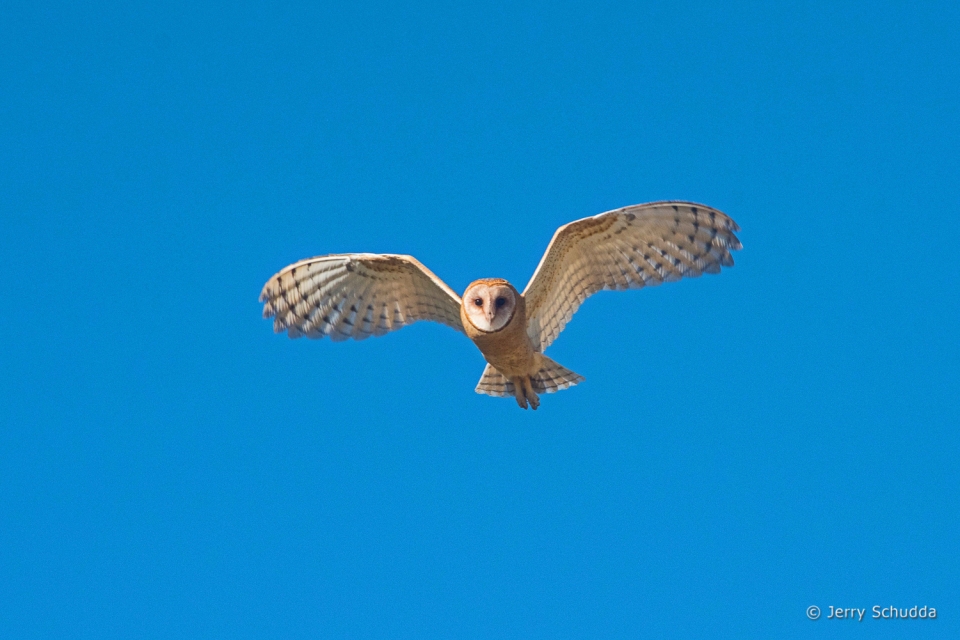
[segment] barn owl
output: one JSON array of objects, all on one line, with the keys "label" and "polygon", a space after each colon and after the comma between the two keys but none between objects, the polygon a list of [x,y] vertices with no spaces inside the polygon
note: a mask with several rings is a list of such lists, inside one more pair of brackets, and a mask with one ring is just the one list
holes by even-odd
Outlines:
[{"label": "barn owl", "polygon": [[521,408],[539,408],[538,394],[555,392],[579,384],[584,378],[543,355],[587,297],[601,290],[633,289],[720,271],[721,267],[734,265],[731,251],[742,248],[734,232],[740,229],[732,219],[716,209],[694,203],[675,201],[628,206],[572,222],[558,228],[523,293],[503,278],[482,278],[469,284],[461,297],[417,259],[407,255],[360,253],[319,256],[291,264],[269,279],[260,293],[264,318],[274,317],[274,331],[287,333],[291,338],[328,336],[335,341],[379,336],[419,320],[437,321],[465,334],[476,344],[487,363],[475,392],[492,396],[513,397]]}]

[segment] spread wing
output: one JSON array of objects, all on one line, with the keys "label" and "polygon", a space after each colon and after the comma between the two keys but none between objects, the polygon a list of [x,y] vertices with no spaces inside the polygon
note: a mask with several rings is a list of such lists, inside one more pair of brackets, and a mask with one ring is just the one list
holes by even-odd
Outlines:
[{"label": "spread wing", "polygon": [[586,298],[603,289],[619,290],[651,286],[685,277],[697,277],[704,273],[718,273],[722,267],[734,265],[731,251],[740,249],[742,245],[734,234],[739,228],[731,218],[716,209],[689,202],[656,202],[622,208],[572,222],[558,229],[524,292],[528,319],[527,332],[533,343],[541,352],[553,342]]},{"label": "spread wing", "polygon": [[327,336],[336,341],[352,338],[361,340],[371,336],[379,336],[419,320],[428,320],[442,323],[462,332],[460,313],[461,299],[432,272],[411,256],[383,254],[342,254],[316,257],[300,261],[285,268],[268,280],[259,296],[264,305],[264,318],[274,317],[274,330],[278,333],[286,331],[291,338],[307,337],[320,338]]}]

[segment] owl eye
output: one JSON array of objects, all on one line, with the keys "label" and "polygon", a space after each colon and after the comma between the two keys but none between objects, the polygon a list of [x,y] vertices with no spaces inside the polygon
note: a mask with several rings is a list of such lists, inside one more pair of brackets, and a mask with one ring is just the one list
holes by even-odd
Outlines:
[{"label": "owl eye", "polygon": [[473,300],[473,302],[477,307],[482,306],[483,303],[481,298],[477,298]]},{"label": "owl eye", "polygon": [[502,297],[499,297],[495,299],[495,304],[497,308],[503,307],[506,303],[506,299]]}]

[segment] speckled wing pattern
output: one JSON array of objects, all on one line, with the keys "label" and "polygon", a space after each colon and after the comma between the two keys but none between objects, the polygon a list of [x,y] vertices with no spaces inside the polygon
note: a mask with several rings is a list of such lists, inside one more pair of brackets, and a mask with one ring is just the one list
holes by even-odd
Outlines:
[{"label": "speckled wing pattern", "polygon": [[291,338],[321,338],[328,335],[335,342],[352,338],[359,340],[372,336],[379,336],[420,320],[439,322],[463,332],[460,316],[460,298],[439,278],[412,256],[401,255],[356,253],[322,256],[303,260],[288,266],[268,280],[260,294],[264,318],[274,317],[274,330],[278,333],[286,331]]},{"label": "speckled wing pattern", "polygon": [[734,265],[731,251],[740,249],[742,245],[734,234],[739,228],[731,218],[718,210],[699,204],[675,201],[651,203],[626,207],[572,222],[558,229],[524,292],[528,318],[527,333],[540,353],[554,341],[585,299],[601,289],[620,290],[652,286],[686,277],[697,277],[704,273],[718,273],[722,267]]}]

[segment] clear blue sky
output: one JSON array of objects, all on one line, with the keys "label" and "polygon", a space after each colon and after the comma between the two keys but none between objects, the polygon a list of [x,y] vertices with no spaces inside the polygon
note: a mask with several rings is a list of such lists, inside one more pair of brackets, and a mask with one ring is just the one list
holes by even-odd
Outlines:
[{"label": "clear blue sky", "polygon": [[[0,638],[421,638],[960,637],[960,275],[960,10],[957,3],[669,3],[320,3],[186,3],[4,4],[0,12],[0,257],[5,305],[0,327]],[[256,299],[265,279],[290,262],[313,255],[353,251],[410,253],[460,291],[474,278],[504,276],[522,288],[558,225],[619,206],[661,199],[694,200],[725,210],[743,227],[736,267],[721,274],[640,291],[600,294],[588,301],[547,354],[587,378],[577,388],[546,397],[536,413],[472,392],[485,363],[470,341],[440,324],[421,324],[365,343],[293,340],[273,334]],[[809,607],[936,606],[936,621],[809,621]]]}]

